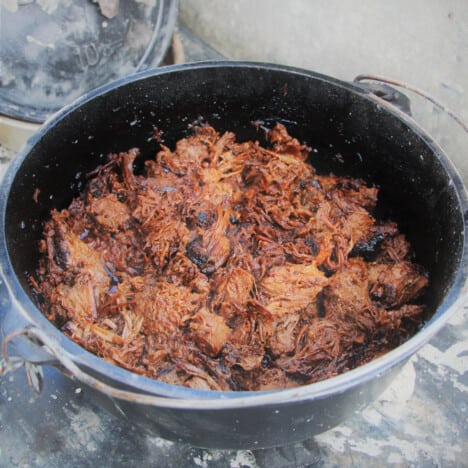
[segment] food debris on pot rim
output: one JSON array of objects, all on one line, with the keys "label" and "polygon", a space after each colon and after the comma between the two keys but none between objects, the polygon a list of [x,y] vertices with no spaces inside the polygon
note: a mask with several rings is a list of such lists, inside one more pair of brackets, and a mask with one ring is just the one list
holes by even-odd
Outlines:
[{"label": "food debris on pot rim", "polygon": [[289,135],[285,127],[279,123],[267,133],[268,148],[252,141],[237,142],[234,132],[219,133],[208,124],[196,128],[193,135],[178,141],[174,151],[162,145],[154,160],[146,161],[143,175],[134,174],[133,167],[139,149],[109,155],[108,161],[91,173],[85,190],[67,209],[51,211],[40,246],[42,256],[36,277],[41,309],[52,322],[76,342],[107,361],[134,372],[168,383],[201,389],[224,390],[263,390],[293,387],[326,379],[366,363],[395,347],[415,333],[423,318],[424,306],[417,302],[428,283],[427,273],[412,260],[412,248],[394,222],[378,220],[373,215],[379,191],[359,179],[317,174],[307,159],[311,149]]}]

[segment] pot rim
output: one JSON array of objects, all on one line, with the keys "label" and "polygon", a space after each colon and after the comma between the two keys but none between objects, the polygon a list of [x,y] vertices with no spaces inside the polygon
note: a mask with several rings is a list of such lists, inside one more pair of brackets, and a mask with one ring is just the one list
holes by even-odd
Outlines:
[{"label": "pot rim", "polygon": [[[170,408],[209,409],[245,408],[262,405],[275,405],[324,398],[332,394],[338,394],[388,372],[397,365],[405,361],[433,337],[446,323],[461,301],[466,300],[465,286],[468,267],[468,196],[462,180],[453,164],[438,145],[413,119],[382,99],[378,98],[360,86],[305,69],[263,62],[227,61],[210,61],[174,65],[141,72],[112,82],[87,93],[63,108],[47,120],[26,143],[10,164],[0,185],[0,278],[7,287],[13,313],[18,313],[27,324],[35,326],[42,330],[63,348],[64,352],[82,369],[93,369],[92,375],[105,376],[113,381],[135,389],[136,400],[150,396],[156,405]],[[31,150],[48,131],[68,115],[95,98],[131,83],[155,76],[176,73],[182,73],[186,70],[211,69],[215,70],[220,68],[251,69],[286,73],[311,78],[343,88],[380,106],[399,120],[426,143],[444,167],[454,185],[460,207],[464,217],[463,244],[459,267],[453,281],[442,302],[434,314],[415,335],[396,348],[366,364],[329,379],[294,388],[268,391],[232,391],[196,390],[180,386],[168,384],[134,373],[105,361],[81,347],[57,329],[42,313],[25,292],[15,273],[8,253],[4,226],[8,196],[18,170],[28,156]]]}]

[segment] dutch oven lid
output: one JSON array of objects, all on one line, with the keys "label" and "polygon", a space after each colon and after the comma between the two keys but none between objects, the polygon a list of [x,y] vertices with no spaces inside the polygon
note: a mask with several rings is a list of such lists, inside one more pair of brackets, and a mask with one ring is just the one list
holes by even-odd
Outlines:
[{"label": "dutch oven lid", "polygon": [[177,0],[10,0],[0,4],[0,114],[25,121],[41,123],[57,110],[89,91],[113,80],[160,64],[169,45],[177,15]]}]

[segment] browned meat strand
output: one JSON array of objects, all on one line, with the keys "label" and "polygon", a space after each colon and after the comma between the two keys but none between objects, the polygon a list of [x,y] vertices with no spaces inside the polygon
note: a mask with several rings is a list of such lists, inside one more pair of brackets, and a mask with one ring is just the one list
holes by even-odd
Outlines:
[{"label": "browned meat strand", "polygon": [[139,150],[112,155],[90,175],[86,190],[66,209],[52,212],[41,243],[42,258],[36,274],[44,314],[80,345],[116,365],[168,383],[212,390],[258,390],[292,387],[325,379],[365,363],[400,344],[415,332],[422,319],[423,307],[415,302],[428,284],[427,274],[411,260],[411,247],[394,223],[378,221],[372,214],[377,202],[378,190],[355,178],[317,175],[307,160],[310,149],[290,136],[280,123],[266,134],[271,145],[267,149],[254,142],[237,143],[234,133],[219,134],[208,124],[197,129],[193,135],[178,142],[174,151],[163,146],[154,159],[146,162],[144,175],[133,174],[133,164]]}]

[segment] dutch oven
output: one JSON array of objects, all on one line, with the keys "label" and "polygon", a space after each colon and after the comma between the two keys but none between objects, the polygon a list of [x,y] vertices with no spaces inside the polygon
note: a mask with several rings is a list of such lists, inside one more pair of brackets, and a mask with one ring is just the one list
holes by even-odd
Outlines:
[{"label": "dutch oven", "polygon": [[[50,118],[26,144],[9,167],[0,188],[1,315],[4,352],[21,357],[7,360],[11,369],[16,361],[25,365],[31,382],[37,385],[42,363],[53,365],[88,388],[88,394],[137,426],[157,435],[207,448],[256,448],[283,445],[303,440],[335,426],[370,403],[385,389],[408,359],[444,326],[463,294],[467,273],[467,196],[462,181],[443,152],[412,119],[362,86],[300,69],[268,64],[225,62],[211,62],[162,68],[124,78],[91,92]],[[319,172],[360,177],[380,188],[379,205],[380,215],[395,220],[415,248],[417,261],[429,271],[431,286],[424,299],[428,306],[428,319],[414,336],[399,347],[367,364],[333,378],[297,388],[264,392],[222,392],[192,389],[166,384],[137,375],[108,363],[83,349],[55,328],[38,309],[29,277],[35,270],[38,260],[38,242],[42,235],[42,224],[52,208],[64,208],[77,196],[86,180],[86,174],[104,161],[107,154],[135,147],[141,148],[140,161],[153,157],[159,146],[153,135],[155,126],[160,130],[165,145],[172,147],[177,140],[188,135],[194,122],[210,122],[218,131],[233,130],[241,140],[258,140],[262,137],[253,121],[268,126],[278,121],[284,124],[293,136],[315,148],[312,162]]]}]

